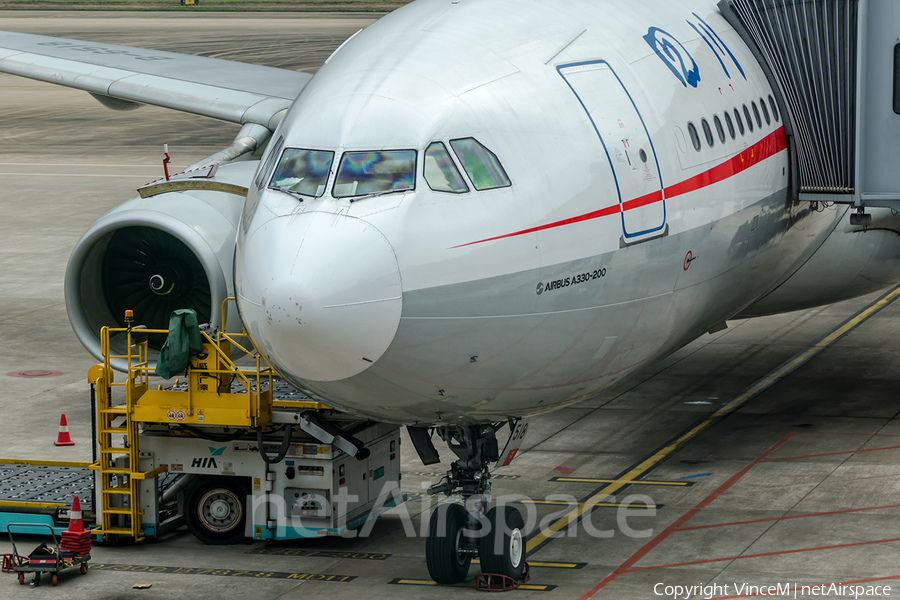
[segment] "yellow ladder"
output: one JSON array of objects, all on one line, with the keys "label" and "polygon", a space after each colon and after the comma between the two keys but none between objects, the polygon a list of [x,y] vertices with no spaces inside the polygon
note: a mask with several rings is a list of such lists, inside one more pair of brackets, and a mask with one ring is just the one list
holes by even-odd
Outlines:
[{"label": "yellow ladder", "polygon": [[[142,480],[154,477],[168,469],[166,465],[148,472],[140,472],[137,422],[132,420],[133,403],[147,388],[147,370],[138,368],[146,365],[146,344],[133,344],[131,329],[126,330],[128,354],[116,356],[111,355],[109,344],[109,328],[105,327],[101,330],[101,350],[104,360],[103,364],[96,365],[89,370],[88,381],[96,388],[97,430],[99,450],[98,461],[89,468],[99,472],[99,503],[101,510],[101,523],[91,532],[107,539],[111,536],[131,536],[136,542],[144,539],[141,527],[140,484]],[[110,359],[126,359],[128,363],[128,382],[114,383],[113,369],[110,364]],[[117,387],[125,387],[125,404],[113,404],[112,390]],[[124,446],[115,445],[115,436],[123,436]],[[116,459],[123,457],[124,461]]]}]

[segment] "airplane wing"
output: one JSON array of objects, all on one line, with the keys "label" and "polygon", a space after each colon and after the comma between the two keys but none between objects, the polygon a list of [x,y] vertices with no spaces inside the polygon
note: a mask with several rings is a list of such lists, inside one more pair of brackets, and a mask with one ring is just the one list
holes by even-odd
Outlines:
[{"label": "airplane wing", "polygon": [[159,106],[241,124],[256,123],[273,131],[294,100],[312,76],[306,73],[217,59],[160,51],[37,35],[0,31],[0,72],[12,74],[87,91],[108,106],[123,108],[135,107],[133,103]]}]

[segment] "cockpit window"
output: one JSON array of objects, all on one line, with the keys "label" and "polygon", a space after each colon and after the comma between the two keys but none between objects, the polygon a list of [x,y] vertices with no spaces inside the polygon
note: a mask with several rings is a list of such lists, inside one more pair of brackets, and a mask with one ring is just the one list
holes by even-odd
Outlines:
[{"label": "cockpit window", "polygon": [[411,190],[415,189],[416,150],[387,150],[385,151],[363,151],[345,152],[340,163],[333,191],[334,197],[339,198]]},{"label": "cockpit window", "polygon": [[460,193],[469,192],[468,187],[457,168],[443,143],[434,141],[425,151],[424,168],[424,177],[431,190],[441,192]]},{"label": "cockpit window", "polygon": [[479,191],[511,186],[511,183],[497,157],[489,150],[473,138],[464,138],[450,141],[451,146],[458,157],[474,186]]},{"label": "cockpit window", "polygon": [[268,187],[313,197],[323,196],[334,156],[334,152],[326,151],[288,148],[283,153]]}]

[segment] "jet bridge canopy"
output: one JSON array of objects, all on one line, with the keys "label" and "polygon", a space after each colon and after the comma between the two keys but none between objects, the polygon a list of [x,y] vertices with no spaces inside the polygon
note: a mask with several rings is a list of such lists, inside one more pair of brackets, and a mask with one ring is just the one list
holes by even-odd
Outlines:
[{"label": "jet bridge canopy", "polygon": [[794,192],[799,200],[851,203],[858,207],[883,206],[900,209],[900,170],[894,164],[900,149],[900,4],[887,0],[720,0],[719,8],[756,54],[778,96],[791,145]]}]

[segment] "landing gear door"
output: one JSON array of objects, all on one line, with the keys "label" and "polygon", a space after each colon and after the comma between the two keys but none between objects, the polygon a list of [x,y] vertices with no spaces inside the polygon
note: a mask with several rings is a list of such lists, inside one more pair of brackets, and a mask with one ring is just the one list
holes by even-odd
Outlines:
[{"label": "landing gear door", "polygon": [[512,431],[509,438],[500,455],[500,458],[497,463],[498,467],[508,466],[512,462],[521,446],[528,428],[528,423],[524,420],[518,420],[512,427]]},{"label": "landing gear door", "polygon": [[623,241],[626,245],[666,234],[666,212],[663,188],[656,154],[648,130],[630,95],[608,63],[604,61],[589,61],[559,66],[557,70],[575,94],[588,116],[611,166],[616,184],[623,231]]}]

